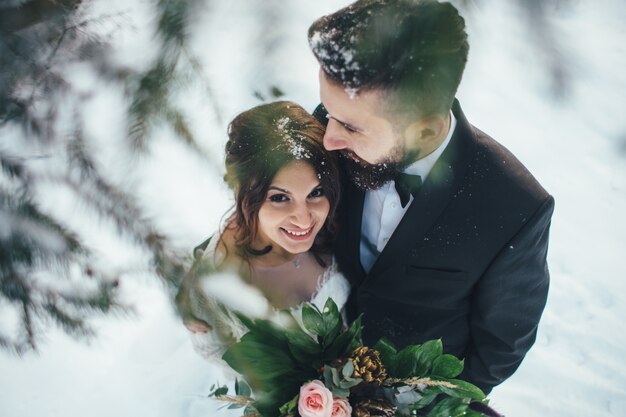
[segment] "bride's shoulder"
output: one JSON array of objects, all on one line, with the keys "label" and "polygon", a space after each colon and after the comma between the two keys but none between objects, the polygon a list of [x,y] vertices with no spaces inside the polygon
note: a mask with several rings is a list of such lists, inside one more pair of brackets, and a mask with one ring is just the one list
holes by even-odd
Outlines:
[{"label": "bride's shoulder", "polygon": [[236,246],[235,229],[227,224],[222,230],[216,232],[199,247],[195,251],[195,259],[210,263],[217,269],[236,267],[240,266],[243,261],[239,255]]},{"label": "bride's shoulder", "polygon": [[326,270],[319,281],[317,290],[310,301],[321,309],[329,297],[332,297],[335,302],[338,306],[341,309],[346,302],[350,291],[350,284],[343,274],[339,271],[333,256],[329,256]]}]

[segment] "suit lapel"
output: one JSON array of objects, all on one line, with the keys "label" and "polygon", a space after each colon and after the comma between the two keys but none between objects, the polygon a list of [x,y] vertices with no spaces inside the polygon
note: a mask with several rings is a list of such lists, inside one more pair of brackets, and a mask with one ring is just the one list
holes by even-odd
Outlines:
[{"label": "suit lapel", "polygon": [[361,283],[365,274],[360,262],[360,236],[364,197],[365,193],[361,191],[351,184],[348,176],[344,174],[342,184],[342,193],[338,216],[338,225],[339,229],[335,241],[335,255],[342,271],[352,285],[357,285]]},{"label": "suit lapel", "polygon": [[347,192],[346,198],[348,211],[346,213],[345,219],[347,228],[346,231],[346,242],[347,250],[350,261],[351,268],[353,272],[352,276],[358,281],[354,284],[359,284],[362,280],[365,274],[360,261],[360,241],[362,222],[362,217],[365,192],[362,191],[351,185],[346,187]]},{"label": "suit lapel", "polygon": [[416,246],[417,242],[423,238],[457,191],[460,181],[464,176],[472,154],[474,141],[470,126],[462,112],[459,103],[455,100],[452,110],[457,120],[456,129],[447,148],[436,163],[422,187],[392,235],[389,241],[373,266],[368,276],[375,276],[390,267],[400,259],[405,259],[404,255],[408,255],[408,251]]}]

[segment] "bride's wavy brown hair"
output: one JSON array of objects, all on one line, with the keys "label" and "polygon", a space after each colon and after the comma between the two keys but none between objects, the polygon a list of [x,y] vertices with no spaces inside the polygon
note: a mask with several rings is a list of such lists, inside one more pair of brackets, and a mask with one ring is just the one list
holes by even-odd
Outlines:
[{"label": "bride's wavy brown hair", "polygon": [[328,216],[324,225],[316,237],[312,250],[314,254],[329,253],[336,227],[334,219],[337,206],[340,197],[339,172],[335,155],[323,148],[324,126],[299,105],[287,100],[260,105],[243,112],[234,118],[228,128],[228,141],[225,148],[226,160],[226,172],[224,179],[235,194],[235,209],[228,221],[229,227],[235,227],[235,244],[239,255],[246,259],[268,253],[272,250],[271,246],[255,250],[251,245],[258,233],[258,215],[272,181],[278,171],[290,163],[297,160],[309,163],[317,173],[322,189],[330,204]]}]

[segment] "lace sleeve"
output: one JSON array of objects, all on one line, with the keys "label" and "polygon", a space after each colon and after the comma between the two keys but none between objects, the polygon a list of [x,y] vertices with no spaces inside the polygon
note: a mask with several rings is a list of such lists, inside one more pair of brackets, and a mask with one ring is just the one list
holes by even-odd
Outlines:
[{"label": "lace sleeve", "polygon": [[319,280],[316,292],[311,299],[311,303],[318,307],[320,310],[323,309],[325,303],[328,298],[332,298],[341,311],[344,307],[348,298],[350,290],[350,285],[346,278],[338,271],[334,258],[331,265]]},{"label": "lace sleeve", "polygon": [[[192,335],[192,342],[196,351],[204,357],[213,361],[222,362],[221,358],[230,345],[236,342],[246,333],[247,329],[234,313],[204,291],[202,285],[204,281],[212,278],[205,276],[192,274],[184,285],[188,303],[187,307],[189,316],[207,323],[213,328],[206,333],[196,333]],[[197,258],[197,262],[207,262],[214,265],[220,262],[216,253],[217,240],[214,236]]]},{"label": "lace sleeve", "polygon": [[205,321],[214,328],[206,333],[196,333],[192,335],[191,339],[195,350],[203,357],[221,366],[223,371],[234,372],[222,359],[222,356],[231,345],[236,342],[247,332],[247,328],[243,324],[233,313],[217,302],[205,296],[200,292],[194,292],[192,298],[192,308]]},{"label": "lace sleeve", "polygon": [[[346,303],[350,292],[350,285],[346,278],[338,271],[336,263],[333,258],[332,264],[319,279],[316,291],[311,298],[310,303],[314,305],[319,309],[322,310],[328,298],[332,298],[340,311],[345,325],[347,321],[344,309]],[[290,310],[303,329],[304,329],[302,322],[302,304]]]}]

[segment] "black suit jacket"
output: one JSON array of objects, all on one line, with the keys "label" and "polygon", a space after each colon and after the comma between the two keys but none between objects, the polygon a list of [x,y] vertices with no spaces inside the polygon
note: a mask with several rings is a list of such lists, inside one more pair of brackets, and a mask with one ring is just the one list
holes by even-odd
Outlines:
[{"label": "black suit jacket", "polygon": [[335,255],[341,270],[354,286],[347,308],[350,320],[363,313],[364,343],[372,345],[381,337],[387,337],[399,347],[441,337],[446,352],[465,358],[465,369],[462,377],[488,392],[514,372],[535,340],[538,322],[546,302],[549,280],[546,258],[550,221],[555,201],[507,149],[468,123],[457,100],[452,108],[457,124],[453,137],[369,273],[365,274],[360,262],[359,252],[364,193],[345,180],[339,212],[339,232],[336,240]]}]

